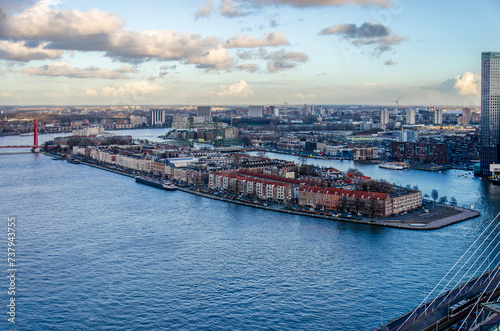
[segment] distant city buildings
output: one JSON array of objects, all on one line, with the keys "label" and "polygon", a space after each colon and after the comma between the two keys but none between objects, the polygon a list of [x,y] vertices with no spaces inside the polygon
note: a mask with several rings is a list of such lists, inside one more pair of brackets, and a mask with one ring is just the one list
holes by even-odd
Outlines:
[{"label": "distant city buildings", "polygon": [[435,109],[434,112],[434,124],[437,125],[442,125],[443,123],[443,114],[442,109]]},{"label": "distant city buildings", "polygon": [[412,130],[402,130],[397,132],[397,136],[396,138],[398,142],[412,142],[416,141],[418,137],[418,133],[416,131]]},{"label": "distant city buildings", "polygon": [[403,142],[391,142],[391,148],[393,160],[404,162],[409,162],[413,164],[438,164],[442,165],[447,164],[447,147],[445,143]]},{"label": "distant city buildings", "polygon": [[380,114],[380,122],[383,126],[387,126],[389,123],[389,111],[386,109],[381,109]]},{"label": "distant city buildings", "polygon": [[377,147],[357,147],[352,149],[353,156],[353,160],[356,161],[363,161],[376,159],[377,155]]},{"label": "distant city buildings", "polygon": [[416,123],[415,120],[415,110],[411,108],[410,108],[406,110],[406,124],[410,125],[414,125]]},{"label": "distant city buildings", "polygon": [[210,106],[198,106],[197,109],[197,117],[199,117],[203,118],[205,122],[211,122],[212,120],[212,107]]},{"label": "distant city buildings", "polygon": [[500,163],[499,147],[500,143],[500,52],[482,52],[481,75],[481,138],[480,161],[480,168],[481,174],[486,176],[490,174],[490,164],[496,164]]},{"label": "distant city buildings", "polygon": [[151,126],[162,126],[165,122],[165,110],[151,110],[150,113],[150,122]]},{"label": "distant city buildings", "polygon": [[147,125],[147,118],[143,116],[137,116],[131,115],[130,118],[130,125],[134,126],[132,127]]},{"label": "distant city buildings", "polygon": [[472,109],[465,107],[462,112],[463,113],[462,118],[462,122],[461,124],[465,125],[469,125],[471,122]]},{"label": "distant city buildings", "polygon": [[263,106],[249,106],[248,116],[251,117],[263,117]]}]

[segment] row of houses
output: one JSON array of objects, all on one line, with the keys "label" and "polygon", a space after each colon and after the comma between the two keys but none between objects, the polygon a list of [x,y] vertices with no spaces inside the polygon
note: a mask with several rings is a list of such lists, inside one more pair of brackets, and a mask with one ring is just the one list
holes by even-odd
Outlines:
[{"label": "row of houses", "polygon": [[300,181],[293,179],[253,172],[243,170],[235,173],[221,172],[210,173],[208,181],[209,188],[222,191],[226,191],[238,195],[253,197],[263,200],[268,200],[283,203],[295,202],[298,196],[299,185],[303,185],[307,182]]},{"label": "row of houses", "polygon": [[393,193],[382,193],[361,191],[330,187],[320,187],[303,185],[298,192],[298,205],[312,208],[339,211],[378,217],[385,217],[416,209],[422,205],[422,195],[420,191],[409,189],[400,189]]},{"label": "row of houses", "polygon": [[196,185],[206,184],[208,180],[208,172],[200,169],[186,168],[189,164],[198,161],[193,158],[179,158],[161,159],[157,157],[152,157],[147,154],[141,157],[116,153],[106,150],[102,150],[95,147],[73,147],[73,154],[78,155],[84,155],[98,162],[114,165],[127,169],[146,174],[151,174]]}]

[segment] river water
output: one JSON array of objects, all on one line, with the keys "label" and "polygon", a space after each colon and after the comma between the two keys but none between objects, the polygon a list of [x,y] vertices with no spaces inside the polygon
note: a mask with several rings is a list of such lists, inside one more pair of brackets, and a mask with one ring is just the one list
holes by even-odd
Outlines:
[{"label": "river water", "polygon": [[[17,217],[16,325],[9,324],[6,306],[10,297],[5,290],[0,292],[0,305],[5,310],[0,316],[0,329],[41,330],[201,329],[234,330],[276,329],[327,330],[370,330],[417,306],[489,224],[500,208],[500,188],[477,178],[459,176],[463,171],[450,170],[438,173],[409,170],[396,171],[344,161],[308,160],[309,163],[345,170],[353,165],[369,176],[404,185],[416,185],[428,195],[434,187],[442,195],[456,198],[459,205],[472,206],[483,214],[474,219],[434,231],[413,231],[329,221],[266,211],[203,198],[178,191],[168,192],[138,184],[131,178],[89,167],[53,160],[44,154],[0,155],[2,230],[7,238],[7,217]],[[0,145],[30,143],[32,137],[0,137]],[[139,130],[130,132],[135,138],[153,138],[165,130]],[[4,258],[2,275],[7,273],[7,244],[2,244]],[[268,157],[296,159],[292,156],[268,153]],[[7,289],[8,279],[4,278],[0,286]],[[41,141],[53,137],[41,135]]]}]

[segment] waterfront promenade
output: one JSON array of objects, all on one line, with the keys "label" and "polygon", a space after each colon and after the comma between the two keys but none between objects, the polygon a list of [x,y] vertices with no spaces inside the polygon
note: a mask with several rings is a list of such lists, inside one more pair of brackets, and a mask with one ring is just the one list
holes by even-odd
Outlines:
[{"label": "waterfront promenade", "polygon": [[[444,205],[435,203],[428,203],[427,209],[421,209],[407,213],[404,215],[396,215],[392,217],[384,218],[374,218],[363,216],[345,215],[331,211],[313,211],[293,209],[281,204],[257,202],[222,196],[196,188],[188,187],[178,187],[178,189],[184,192],[201,196],[208,198],[251,207],[263,209],[271,211],[331,220],[376,226],[390,227],[402,229],[419,230],[430,230],[437,229],[460,222],[477,217],[481,214],[476,211],[455,206]],[[82,162],[83,164],[130,177],[135,177],[135,175],[112,168],[105,167],[105,166]]]},{"label": "waterfront promenade", "polygon": [[473,218],[478,217],[480,213],[472,210],[454,206],[436,204],[427,208],[428,212],[420,210],[410,212],[405,215],[397,215],[387,218],[374,218],[363,216],[345,216],[338,213],[327,211],[308,211],[288,208],[282,204],[254,202],[225,197],[201,191],[194,188],[185,188],[179,187],[178,189],[185,192],[202,196],[213,199],[272,211],[331,220],[340,221],[377,226],[391,227],[395,228],[417,230],[430,230],[437,229],[460,222]]}]

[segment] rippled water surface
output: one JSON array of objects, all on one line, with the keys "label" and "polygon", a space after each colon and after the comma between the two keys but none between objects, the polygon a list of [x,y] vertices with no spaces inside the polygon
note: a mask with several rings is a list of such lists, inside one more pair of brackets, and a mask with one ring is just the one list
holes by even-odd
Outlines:
[{"label": "rippled water surface", "polygon": [[[168,192],[135,183],[133,179],[82,165],[69,164],[43,155],[21,154],[17,155],[0,155],[0,172],[1,176],[0,209],[5,224],[8,216],[16,216],[18,220],[17,330],[175,329],[198,330],[202,329],[243,330],[266,329],[338,330],[369,330],[418,305],[424,297],[424,287],[428,293],[483,230],[500,208],[500,188],[478,179],[458,177],[459,172],[451,170],[439,174],[416,171],[392,171],[368,165],[358,167],[367,175],[406,185],[418,185],[425,194],[435,188],[443,195],[454,196],[461,205],[473,205],[483,213],[481,217],[435,231],[412,231],[328,221],[265,211],[202,198],[178,191]],[[349,162],[313,160],[313,164],[333,166],[344,170],[354,165]],[[10,329],[5,308],[0,318],[0,330]],[[8,296],[4,289],[0,294],[1,306],[6,307]],[[12,137],[2,137],[0,145],[9,144]]]}]

